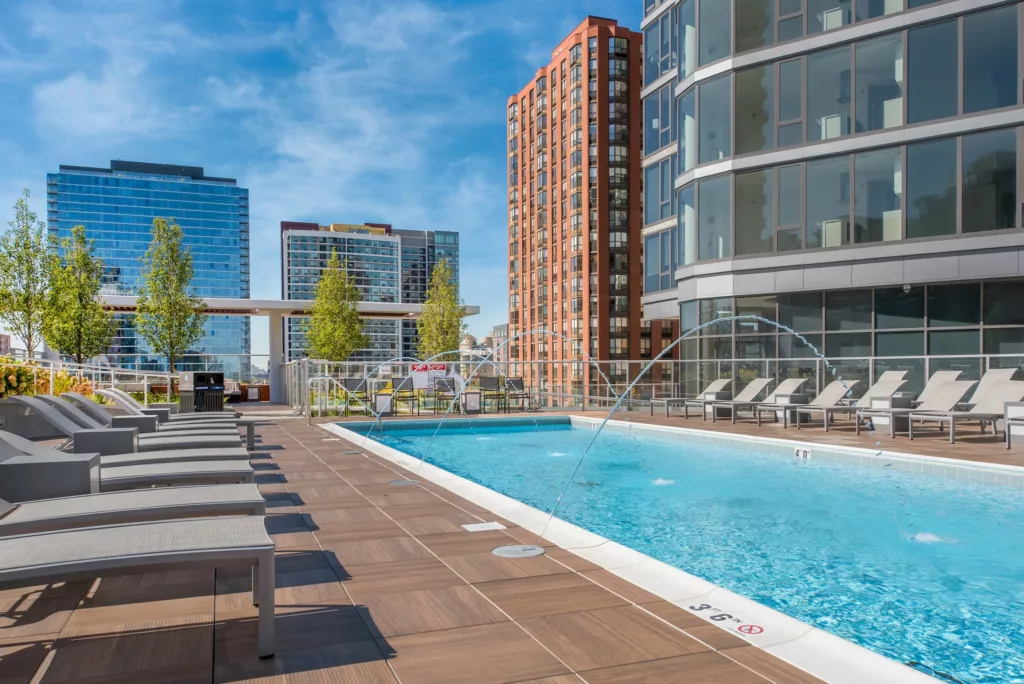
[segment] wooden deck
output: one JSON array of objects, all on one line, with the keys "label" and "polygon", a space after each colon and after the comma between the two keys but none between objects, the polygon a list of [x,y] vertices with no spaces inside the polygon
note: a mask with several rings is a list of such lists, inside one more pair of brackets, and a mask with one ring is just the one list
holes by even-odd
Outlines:
[{"label": "wooden deck", "polygon": [[[429,483],[404,488],[386,484],[410,474],[298,420],[272,419],[258,429],[263,448],[252,459],[269,506],[268,529],[277,541],[277,656],[267,661],[257,660],[255,610],[250,606],[248,573],[222,571],[169,573],[105,578],[99,581],[0,592],[0,684],[76,682],[83,684],[180,684],[241,681],[369,684],[606,683],[802,684],[819,681],[718,628],[506,522],[508,530],[467,533],[461,524],[495,520],[492,514]],[[545,556],[518,560],[500,559],[489,552],[507,543],[540,543],[549,547]]]}]

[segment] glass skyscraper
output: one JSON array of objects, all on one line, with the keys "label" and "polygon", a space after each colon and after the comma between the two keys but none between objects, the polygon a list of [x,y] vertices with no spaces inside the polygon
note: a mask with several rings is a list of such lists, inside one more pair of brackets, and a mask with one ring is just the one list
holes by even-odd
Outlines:
[{"label": "glass skyscraper", "polygon": [[[105,267],[104,294],[136,295],[141,282],[142,258],[150,244],[154,218],[174,219],[182,228],[185,244],[192,251],[194,274],[193,286],[199,296],[221,298],[250,298],[249,221],[249,190],[239,187],[234,179],[208,177],[202,168],[114,160],[108,169],[60,165],[58,173],[47,174],[47,204],[49,233],[58,238],[69,237],[73,226],[83,225]],[[237,355],[250,353],[250,320],[246,317],[209,316],[203,339],[190,354],[229,355],[216,361],[228,372],[238,367]],[[112,364],[133,368],[165,369],[166,360],[154,354],[134,328],[132,315],[119,315],[119,327],[108,356]],[[183,362],[201,363],[194,357]]]},{"label": "glass skyscraper", "polygon": [[[459,268],[459,233],[447,231],[395,230],[388,224],[332,224],[324,227],[316,223],[283,221],[281,225],[282,245],[282,289],[285,300],[312,300],[321,275],[334,251],[345,261],[363,302],[422,304],[425,300],[435,265],[442,259],[447,260],[457,284]],[[350,361],[380,362],[401,356],[416,357],[419,340],[416,321],[393,317],[364,317],[364,332],[369,337],[370,346],[351,355]],[[308,317],[291,316],[287,319],[285,337],[285,358],[290,361],[307,355],[305,333]]]}]

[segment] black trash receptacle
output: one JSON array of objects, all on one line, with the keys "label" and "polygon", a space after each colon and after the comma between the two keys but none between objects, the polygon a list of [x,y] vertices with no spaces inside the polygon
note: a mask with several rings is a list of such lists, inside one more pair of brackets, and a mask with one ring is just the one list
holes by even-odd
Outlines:
[{"label": "black trash receptacle", "polygon": [[206,412],[216,412],[223,411],[224,403],[224,374],[217,372],[188,372],[179,374],[179,413]]}]

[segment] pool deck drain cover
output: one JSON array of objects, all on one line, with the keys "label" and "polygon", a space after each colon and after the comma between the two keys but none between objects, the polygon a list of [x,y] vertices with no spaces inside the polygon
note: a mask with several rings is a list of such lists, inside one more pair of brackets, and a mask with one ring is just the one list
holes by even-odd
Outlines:
[{"label": "pool deck drain cover", "polygon": [[544,548],[534,545],[509,545],[496,548],[492,550],[492,554],[500,557],[509,558],[522,558],[539,556],[545,553]]},{"label": "pool deck drain cover", "polygon": [[392,486],[410,486],[417,485],[419,482],[416,480],[395,480],[387,483]]}]

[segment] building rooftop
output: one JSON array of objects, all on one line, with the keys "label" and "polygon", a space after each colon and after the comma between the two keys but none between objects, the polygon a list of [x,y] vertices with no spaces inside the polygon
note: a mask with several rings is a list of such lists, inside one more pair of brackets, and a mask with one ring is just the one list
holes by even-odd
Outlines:
[{"label": "building rooftop", "polygon": [[237,183],[236,179],[206,176],[202,167],[119,160],[112,160],[109,168],[66,165],[60,165],[59,170],[63,172],[80,172],[113,174],[118,172],[151,175],[163,175],[189,178],[193,180],[232,183]]}]

